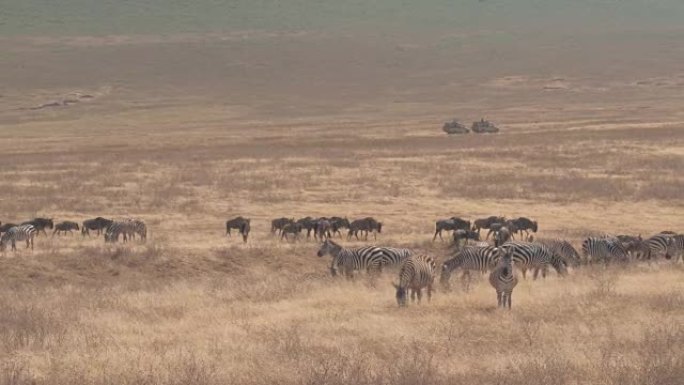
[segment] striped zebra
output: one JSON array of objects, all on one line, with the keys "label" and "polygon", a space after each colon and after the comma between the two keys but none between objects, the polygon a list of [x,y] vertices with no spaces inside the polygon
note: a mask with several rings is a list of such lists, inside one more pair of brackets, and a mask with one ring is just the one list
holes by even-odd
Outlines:
[{"label": "striped zebra", "polygon": [[463,270],[463,274],[462,278],[465,282],[465,290],[469,290],[470,278],[470,271],[479,271],[483,273],[492,269],[496,264],[496,260],[497,252],[495,247],[486,245],[485,247],[465,247],[459,251],[451,258],[447,260],[442,264],[440,276],[440,283],[446,290],[450,289],[450,285],[449,281],[453,272],[459,268]]},{"label": "striped zebra", "polygon": [[489,281],[496,291],[497,295],[497,306],[511,309],[512,305],[512,292],[518,283],[518,279],[517,275],[513,269],[513,254],[515,249],[511,248],[506,249],[500,248],[496,252],[500,255],[499,262],[495,268],[490,274]]},{"label": "striped zebra", "polygon": [[326,255],[332,255],[332,261],[330,269],[332,276],[336,276],[339,269],[348,278],[352,278],[356,271],[365,270],[368,272],[380,270],[380,254],[377,247],[369,246],[353,249],[347,249],[327,238],[322,244],[317,253],[318,257],[322,257]]},{"label": "striped zebra", "polygon": [[603,261],[606,265],[615,259],[623,262],[628,260],[628,255],[622,244],[617,238],[609,237],[588,237],[582,243],[582,247],[583,258],[590,263],[599,262]]},{"label": "striped zebra", "polygon": [[553,253],[561,257],[565,265],[568,266],[578,267],[580,265],[581,261],[580,255],[570,242],[560,239],[538,239],[537,242],[544,245]]},{"label": "striped zebra", "polygon": [[647,260],[653,258],[663,255],[666,259],[671,259],[671,251],[674,251],[674,239],[673,235],[669,234],[662,234],[662,233],[653,236],[645,240],[648,250]]},{"label": "striped zebra", "polygon": [[400,307],[407,306],[407,294],[410,289],[411,293],[411,299],[415,302],[416,296],[420,304],[422,297],[422,289],[426,287],[428,303],[431,299],[435,272],[435,262],[432,257],[424,255],[414,255],[404,261],[399,273],[399,284],[392,284],[396,289],[396,298],[397,302]]},{"label": "striped zebra", "polygon": [[105,230],[105,242],[110,243],[118,242],[119,236],[123,235],[123,242],[127,242],[130,239],[135,239],[135,234],[138,234],[143,242],[146,240],[147,232],[146,224],[141,219],[125,219],[123,220],[115,221]]},{"label": "striped zebra", "polygon": [[542,272],[542,277],[546,277],[549,265],[553,267],[559,275],[563,276],[567,274],[567,269],[563,260],[558,254],[552,252],[546,246],[537,243],[519,242],[509,242],[499,246],[503,253],[511,253],[513,260],[518,268],[523,272],[523,278],[526,278],[526,271],[532,268],[535,272],[533,278],[536,279],[540,269]]},{"label": "striped zebra", "polygon": [[4,251],[9,243],[11,244],[11,249],[16,252],[16,241],[26,241],[26,248],[30,247],[33,251],[34,245],[33,240],[37,233],[37,229],[32,225],[28,224],[29,225],[21,225],[13,227],[4,232],[0,238],[0,251]]},{"label": "striped zebra", "polygon": [[21,225],[32,225],[37,230],[38,236],[41,230],[46,237],[47,233],[44,228],[53,229],[54,227],[54,223],[52,218],[35,218],[31,220],[21,223]]},{"label": "striped zebra", "polygon": [[682,234],[677,234],[673,236],[673,242],[672,247],[673,251],[672,256],[675,261],[676,262],[680,260],[684,260],[684,235]]}]

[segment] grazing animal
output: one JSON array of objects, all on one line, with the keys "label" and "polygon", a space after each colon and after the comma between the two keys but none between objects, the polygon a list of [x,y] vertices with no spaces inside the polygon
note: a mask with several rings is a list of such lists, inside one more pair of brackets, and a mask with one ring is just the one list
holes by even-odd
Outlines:
[{"label": "grazing animal", "polygon": [[104,237],[106,243],[111,243],[118,242],[119,236],[123,235],[123,242],[126,242],[130,239],[135,239],[135,234],[138,234],[143,242],[146,240],[147,232],[147,227],[143,220],[137,219],[128,219],[114,221],[106,228]]},{"label": "grazing animal", "polygon": [[531,230],[535,234],[538,230],[538,226],[537,222],[525,217],[518,217],[520,218],[513,219],[512,222],[514,226],[511,229],[515,232],[519,232],[522,237],[523,230],[528,237]]},{"label": "grazing animal", "polygon": [[11,223],[5,223],[1,225],[0,226],[0,234],[8,231],[10,228],[18,226],[17,224]]},{"label": "grazing animal", "polygon": [[52,236],[54,237],[55,234],[59,235],[59,234],[63,232],[66,235],[67,232],[72,233],[73,230],[78,231],[80,230],[78,223],[70,221],[64,221],[59,223],[54,226],[54,230]]},{"label": "grazing animal", "polygon": [[309,239],[312,231],[313,231],[314,235],[315,238],[316,236],[316,229],[318,222],[321,218],[313,218],[309,216],[306,217],[302,218],[301,218],[294,223],[296,223],[301,225],[302,229],[307,231],[307,239]]},{"label": "grazing animal", "polygon": [[571,266],[576,267],[580,265],[581,261],[580,255],[574,247],[568,241],[559,239],[538,239],[537,242],[544,245],[553,253],[561,257],[563,261],[566,266]]},{"label": "grazing animal", "polygon": [[338,234],[341,239],[342,235],[340,229],[344,228],[349,229],[350,224],[349,220],[345,217],[346,218],[337,217],[333,217],[329,220],[331,220],[331,232],[333,235]]},{"label": "grazing animal", "polygon": [[53,220],[52,218],[35,218],[32,220],[21,223],[21,225],[33,225],[39,234],[42,231],[45,236],[47,236],[47,233],[44,228],[53,229],[54,225]]},{"label": "grazing animal", "polygon": [[500,307],[511,309],[512,305],[512,293],[518,282],[517,274],[514,272],[513,267],[512,249],[500,251],[501,257],[498,264],[490,274],[489,279],[490,284],[496,290],[497,296],[497,306]]},{"label": "grazing animal", "polygon": [[462,219],[458,217],[451,217],[453,218],[438,220],[435,224],[435,233],[433,237],[433,243],[438,235],[442,241],[443,240],[442,231],[470,230],[471,222]]},{"label": "grazing animal", "polygon": [[459,268],[463,270],[462,279],[465,283],[466,292],[469,288],[470,282],[470,271],[476,271],[485,272],[491,269],[496,265],[496,261],[498,250],[494,247],[490,246],[482,247],[474,247],[470,246],[464,248],[459,251],[451,258],[445,261],[442,265],[440,277],[440,284],[446,289],[450,289],[450,285],[449,281],[453,272]]},{"label": "grazing animal", "polygon": [[505,226],[503,226],[497,230],[494,235],[495,246],[500,246],[507,242],[511,240],[512,236],[512,232]]},{"label": "grazing animal", "polygon": [[243,242],[247,242],[247,239],[251,228],[250,223],[251,220],[249,218],[245,218],[241,216],[236,217],[230,220],[226,221],[226,235],[231,237],[231,229],[237,229],[243,238]]},{"label": "grazing animal", "polygon": [[331,231],[330,231],[332,226],[331,222],[327,219],[321,219],[317,220],[314,236],[316,239],[320,239],[321,241],[325,239],[331,238]]},{"label": "grazing animal", "polygon": [[673,235],[669,234],[657,234],[645,240],[645,242],[648,248],[648,252],[647,259],[655,258],[662,255],[667,259],[671,259],[672,255],[671,251],[673,251],[674,241]]},{"label": "grazing animal", "polygon": [[480,233],[481,229],[489,229],[492,224],[497,223],[503,223],[507,220],[502,216],[491,216],[486,218],[476,219],[473,223],[473,229],[471,229]]},{"label": "grazing animal", "polygon": [[348,240],[354,235],[358,241],[359,237],[358,236],[359,232],[365,233],[365,240],[367,240],[369,232],[372,232],[374,235],[374,239],[377,239],[377,233],[381,233],[382,227],[382,223],[378,221],[371,217],[366,217],[366,218],[355,220],[350,223],[348,234]]},{"label": "grazing animal", "polygon": [[498,247],[504,252],[511,254],[516,266],[522,270],[525,279],[527,269],[532,269],[536,272],[532,278],[536,279],[538,275],[538,271],[542,270],[542,275],[545,279],[548,270],[548,266],[552,266],[559,275],[563,276],[567,274],[567,269],[562,258],[558,255],[553,253],[545,246],[539,243],[517,242],[507,242]]},{"label": "grazing animal", "polygon": [[587,237],[582,244],[582,248],[583,258],[590,263],[599,262],[603,261],[605,264],[609,264],[613,259],[624,262],[628,260],[628,255],[622,244],[617,238],[609,237]]},{"label": "grazing animal", "polygon": [[303,228],[301,224],[299,223],[292,222],[287,224],[282,228],[280,233],[281,235],[280,239],[282,240],[285,239],[289,241],[288,237],[288,233],[292,235],[292,240],[295,241],[300,238],[299,237]]},{"label": "grazing animal", "polygon": [[432,257],[424,255],[416,255],[410,257],[403,263],[399,273],[399,284],[392,284],[396,289],[396,298],[397,302],[400,307],[407,306],[408,299],[407,296],[409,289],[411,292],[411,298],[414,302],[416,295],[419,304],[422,298],[422,289],[426,288],[428,301],[430,302],[432,294],[435,271],[435,262]]},{"label": "grazing animal", "polygon": [[26,241],[26,248],[30,247],[33,251],[34,245],[33,239],[37,233],[35,226],[28,224],[13,227],[4,232],[0,238],[0,251],[4,251],[9,243],[11,244],[11,249],[16,252],[16,241]]},{"label": "grazing animal", "polygon": [[480,234],[475,231],[467,229],[466,230],[462,229],[458,229],[453,232],[453,239],[454,245],[457,249],[461,247],[461,241],[463,240],[465,246],[469,240],[480,241]]},{"label": "grazing animal", "polygon": [[87,235],[90,236],[90,230],[96,231],[98,236],[99,235],[106,230],[105,229],[111,225],[113,221],[109,219],[106,219],[102,217],[97,217],[92,219],[88,219],[82,222],[81,232],[83,236]]},{"label": "grazing animal", "polygon": [[288,218],[283,217],[272,220],[271,233],[274,234],[278,231],[278,235],[281,235],[284,227],[289,224],[294,223],[294,218]]},{"label": "grazing animal", "polygon": [[329,239],[323,242],[317,253],[318,257],[322,257],[326,255],[332,255],[332,260],[330,271],[332,276],[337,276],[340,269],[347,278],[353,278],[355,272],[365,270],[370,273],[372,271],[379,271],[381,262],[379,248],[374,246],[369,246],[353,249],[347,249]]}]

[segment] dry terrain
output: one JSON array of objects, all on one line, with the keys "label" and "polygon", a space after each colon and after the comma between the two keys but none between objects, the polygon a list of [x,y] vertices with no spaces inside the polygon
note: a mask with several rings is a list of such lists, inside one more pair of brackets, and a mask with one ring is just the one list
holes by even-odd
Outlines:
[{"label": "dry terrain", "polygon": [[[17,222],[36,216],[79,221],[96,216],[144,218],[150,229],[147,243],[105,245],[101,238],[38,236],[34,250],[6,251],[0,259],[0,384],[581,384],[680,384],[684,375],[684,266],[665,260],[622,267],[573,269],[568,277],[521,281],[513,295],[513,311],[497,311],[494,290],[481,278],[470,292],[438,290],[431,302],[399,309],[394,298],[395,271],[386,272],[373,286],[364,276],[352,282],[328,276],[329,257],[318,258],[314,241],[280,242],[269,234],[270,219],[283,216],[375,216],[385,224],[376,244],[410,247],[444,260],[450,253],[445,242],[430,242],[435,219],[455,215],[470,218],[496,214],[537,218],[541,236],[569,238],[578,248],[583,236],[607,233],[653,234],[662,230],[684,231],[684,73],[676,72],[684,52],[670,49],[657,64],[646,59],[654,48],[646,38],[601,56],[602,40],[582,47],[593,60],[561,60],[576,58],[572,43],[536,46],[547,71],[524,51],[506,64],[477,65],[493,55],[514,58],[512,52],[467,46],[451,53],[449,47],[387,37],[361,41],[304,34],[208,35],[2,39],[0,118],[0,220]],[[455,113],[466,123],[484,116],[502,125],[501,135],[446,136],[439,127]],[[223,221],[238,214],[252,218],[252,234],[247,243],[224,236]],[[674,46],[672,37],[660,39],[660,48]]]}]

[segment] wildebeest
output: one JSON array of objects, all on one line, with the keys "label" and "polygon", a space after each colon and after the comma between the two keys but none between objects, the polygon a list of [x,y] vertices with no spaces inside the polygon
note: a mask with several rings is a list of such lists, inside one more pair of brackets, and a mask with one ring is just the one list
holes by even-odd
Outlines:
[{"label": "wildebeest", "polygon": [[244,242],[246,242],[249,234],[250,228],[250,219],[241,216],[236,217],[230,220],[226,221],[226,235],[231,237],[231,229],[237,229],[242,236]]},{"label": "wildebeest", "polygon": [[52,236],[54,237],[55,234],[59,235],[63,232],[66,235],[67,232],[72,233],[73,230],[79,231],[80,230],[79,226],[76,222],[70,221],[64,221],[59,223],[54,226],[54,230]]},{"label": "wildebeest", "polygon": [[523,230],[528,236],[530,230],[535,234],[538,230],[538,226],[537,222],[525,217],[520,217],[515,219],[511,220],[513,227],[508,227],[513,233],[518,232],[522,236]]},{"label": "wildebeest", "polygon": [[480,241],[480,234],[476,231],[468,229],[458,229],[453,232],[453,237],[454,245],[457,249],[461,247],[461,240],[464,240],[464,245],[467,244],[468,240]]},{"label": "wildebeest", "polygon": [[322,218],[317,221],[314,236],[322,241],[331,237],[331,231],[330,233],[331,226],[331,222],[327,219]]},{"label": "wildebeest", "polygon": [[315,218],[308,216],[303,218],[298,219],[295,223],[300,224],[303,230],[305,229],[307,232],[307,238],[310,238],[312,230],[314,232],[314,236],[316,236],[316,229],[318,222],[321,218]]},{"label": "wildebeest", "polygon": [[21,225],[33,225],[36,230],[37,235],[42,231],[44,235],[48,236],[44,228],[53,229],[54,227],[53,218],[35,218],[31,220],[21,223]]},{"label": "wildebeest", "polygon": [[346,218],[337,217],[333,217],[329,220],[331,220],[331,232],[333,235],[338,234],[341,238],[342,236],[340,229],[344,228],[348,229],[350,225],[350,224],[349,220],[345,217]]},{"label": "wildebeest", "polygon": [[1,225],[0,226],[0,234],[8,231],[10,228],[18,226],[16,225],[18,224],[10,223],[5,223]]},{"label": "wildebeest", "polygon": [[481,229],[489,229],[492,224],[497,223],[503,223],[507,220],[502,216],[489,216],[491,217],[477,219],[473,222],[473,226],[472,230],[476,231],[480,234]]},{"label": "wildebeest", "polygon": [[277,230],[279,235],[282,234],[282,231],[285,226],[289,224],[294,223],[294,218],[287,218],[283,217],[272,220],[271,234],[275,234]]},{"label": "wildebeest", "polygon": [[101,217],[97,217],[92,219],[88,219],[82,222],[81,232],[83,236],[87,235],[90,236],[90,230],[97,231],[96,235],[99,235],[104,232],[105,229],[112,224],[112,220]]},{"label": "wildebeest", "polygon": [[505,226],[502,226],[494,233],[495,246],[498,247],[512,239],[512,234],[510,230]]},{"label": "wildebeest", "polygon": [[361,218],[350,223],[348,234],[348,239],[351,239],[352,236],[355,236],[357,240],[359,239],[358,234],[360,232],[365,233],[365,240],[367,240],[369,232],[373,232],[374,236],[374,239],[377,239],[377,233],[381,233],[382,227],[382,223],[378,221],[371,217]]},{"label": "wildebeest", "polygon": [[471,222],[457,217],[452,217],[448,219],[444,219],[436,221],[435,228],[435,233],[433,237],[433,242],[438,235],[443,241],[442,235],[442,231],[453,231],[461,229],[466,230],[470,230],[471,226]]},{"label": "wildebeest", "polygon": [[300,223],[292,222],[293,223],[288,223],[282,228],[281,233],[281,240],[284,239],[288,239],[288,234],[292,234],[293,238],[293,240],[297,240],[299,237],[303,228],[301,224]]}]

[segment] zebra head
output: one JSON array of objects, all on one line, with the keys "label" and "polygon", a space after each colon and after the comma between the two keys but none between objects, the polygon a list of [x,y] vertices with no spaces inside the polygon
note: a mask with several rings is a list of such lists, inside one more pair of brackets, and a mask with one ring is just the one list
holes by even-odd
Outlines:
[{"label": "zebra head", "polygon": [[440,276],[440,283],[445,290],[450,290],[450,282],[449,282],[451,275],[452,270],[446,262],[442,264]]},{"label": "zebra head", "polygon": [[326,239],[322,244],[320,248],[317,253],[318,257],[322,257],[328,254],[333,255],[335,252],[340,250],[341,248],[342,247],[329,239]]},{"label": "zebra head", "polygon": [[407,306],[407,289],[402,287],[401,286],[394,283],[392,283],[393,287],[397,288],[396,289],[396,298],[397,302],[400,307],[404,307]]}]

